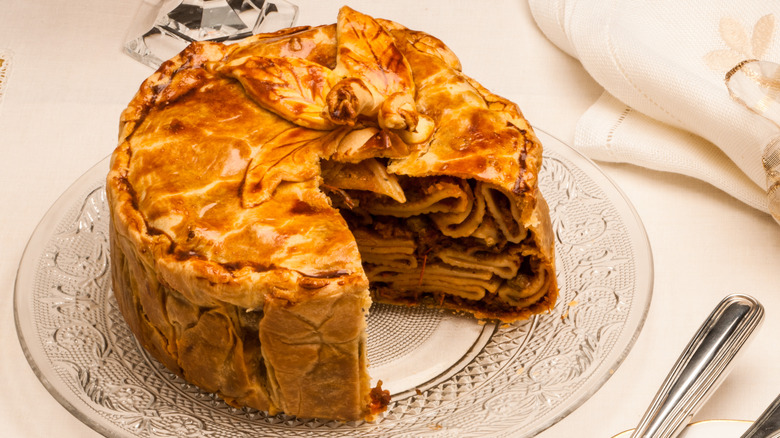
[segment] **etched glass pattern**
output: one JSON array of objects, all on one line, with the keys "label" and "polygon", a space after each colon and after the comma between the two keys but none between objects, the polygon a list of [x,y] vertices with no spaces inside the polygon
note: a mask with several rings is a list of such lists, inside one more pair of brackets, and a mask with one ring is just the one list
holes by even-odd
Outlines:
[{"label": "etched glass pattern", "polygon": [[[561,419],[592,395],[610,376],[629,351],[643,323],[652,291],[652,258],[640,220],[617,188],[589,161],[545,133],[538,132],[547,150],[540,186],[549,203],[555,232],[560,298],[554,310],[528,321],[512,324],[491,324],[437,310],[374,306],[369,321],[369,356],[373,378],[398,375],[388,410],[374,423],[359,422],[343,423],[292,417],[230,407],[213,394],[205,393],[165,369],[138,345],[118,311],[110,286],[107,208],[103,183],[108,166],[108,158],[80,178],[47,213],[33,235],[20,265],[15,295],[15,315],[19,337],[32,368],[53,396],[82,421],[109,437],[243,437],[274,436],[345,437],[533,436]],[[422,379],[403,380],[406,375],[422,375]]]}]

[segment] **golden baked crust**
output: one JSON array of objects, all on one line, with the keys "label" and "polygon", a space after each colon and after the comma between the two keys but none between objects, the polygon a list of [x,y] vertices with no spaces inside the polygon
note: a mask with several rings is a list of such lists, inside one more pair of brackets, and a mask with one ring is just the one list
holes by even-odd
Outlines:
[{"label": "golden baked crust", "polygon": [[345,420],[370,419],[382,406],[382,391],[370,391],[365,356],[365,317],[371,304],[369,280],[373,281],[373,299],[391,303],[428,304],[472,313],[478,317],[514,321],[551,308],[557,295],[549,214],[536,185],[542,147],[515,104],[494,95],[462,73],[456,56],[439,39],[386,20],[377,20],[344,7],[335,25],[296,28],[251,37],[236,44],[194,43],[148,78],[121,116],[120,136],[107,180],[111,220],[112,277],[120,309],[140,342],[166,366],[200,387],[218,393],[229,403],[277,413]]}]

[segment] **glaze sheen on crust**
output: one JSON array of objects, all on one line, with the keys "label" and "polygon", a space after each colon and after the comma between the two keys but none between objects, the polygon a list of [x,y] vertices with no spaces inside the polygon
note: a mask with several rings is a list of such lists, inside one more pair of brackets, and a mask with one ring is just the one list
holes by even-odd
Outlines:
[{"label": "glaze sheen on crust", "polygon": [[[230,404],[301,416],[343,420],[370,419],[387,404],[387,394],[369,388],[365,349],[365,317],[371,304],[369,280],[373,281],[374,299],[389,303],[434,305],[510,322],[550,309],[557,295],[549,215],[536,183],[543,149],[515,104],[493,94],[462,73],[456,56],[436,38],[386,20],[377,20],[344,7],[336,25],[294,28],[255,36],[235,44],[194,43],[148,78],[121,116],[119,143],[112,157],[107,187],[111,216],[112,279],[120,310],[142,345],[167,367],[206,390],[216,392]],[[442,290],[442,281],[462,276],[462,292]],[[474,267],[485,261],[491,272]],[[401,251],[399,260],[386,255]]]}]

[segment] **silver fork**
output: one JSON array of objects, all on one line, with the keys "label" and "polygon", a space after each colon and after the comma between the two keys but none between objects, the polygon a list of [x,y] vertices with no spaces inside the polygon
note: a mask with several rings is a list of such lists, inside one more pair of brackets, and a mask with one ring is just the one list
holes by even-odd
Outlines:
[{"label": "silver fork", "polygon": [[780,396],[778,396],[767,408],[761,415],[741,437],[742,438],[775,438],[780,436]]},{"label": "silver fork", "polygon": [[718,304],[691,340],[675,364],[630,438],[675,438],[690,421],[696,411],[723,381],[729,370],[732,360],[750,336],[761,323],[764,315],[763,306],[755,299],[746,295],[734,294],[726,297]]}]

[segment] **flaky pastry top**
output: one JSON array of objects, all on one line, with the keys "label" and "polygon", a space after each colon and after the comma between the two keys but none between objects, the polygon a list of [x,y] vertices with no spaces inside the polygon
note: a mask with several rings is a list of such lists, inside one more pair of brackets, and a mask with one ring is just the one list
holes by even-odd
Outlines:
[{"label": "flaky pastry top", "polygon": [[[459,59],[438,39],[387,20],[377,20],[344,6],[335,25],[293,28],[248,38],[236,44],[194,43],[148,78],[122,115],[119,144],[113,155],[107,188],[113,207],[113,225],[123,237],[148,250],[146,262],[155,265],[166,280],[198,304],[217,299],[250,308],[262,307],[264,293],[294,301],[308,293],[329,294],[345,286],[367,288],[355,241],[346,224],[323,191],[323,162],[364,163],[378,159],[386,164],[387,177],[445,175],[488,182],[508,193],[532,222],[542,147],[515,104],[491,93],[461,72]],[[403,194],[380,192],[396,199]]]}]

